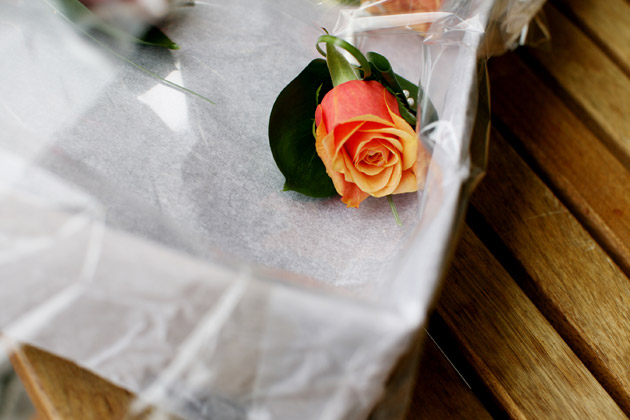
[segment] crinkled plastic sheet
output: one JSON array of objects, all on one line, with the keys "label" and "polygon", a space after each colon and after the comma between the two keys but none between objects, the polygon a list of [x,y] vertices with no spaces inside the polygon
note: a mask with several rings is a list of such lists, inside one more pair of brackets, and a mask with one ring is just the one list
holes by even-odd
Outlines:
[{"label": "crinkled plastic sheet", "polygon": [[[138,394],[138,409],[148,402],[188,419],[393,419],[402,416],[414,369],[392,370],[424,321],[448,260],[471,187],[484,170],[487,115],[476,127],[478,66],[486,52],[509,48],[542,1],[445,1],[439,13],[370,17],[362,10],[303,0],[266,0],[198,1],[194,7],[178,9],[164,29],[182,48],[178,51],[110,44],[61,18],[48,0],[36,0],[15,5],[0,4],[0,51],[4,58],[0,67],[0,326],[7,337],[57,353]],[[346,209],[338,197],[322,200],[282,191],[283,178],[273,162],[267,139],[268,114],[278,93],[316,54],[314,44],[323,26],[351,40],[363,50],[386,54],[399,74],[421,83],[441,117],[431,125],[421,122],[421,139],[433,153],[424,191],[394,197],[404,227],[395,225],[386,200],[368,199],[357,209]],[[431,25],[423,35],[408,28],[418,22]],[[485,27],[502,36],[486,38]],[[159,77],[186,88],[177,90]]]}]

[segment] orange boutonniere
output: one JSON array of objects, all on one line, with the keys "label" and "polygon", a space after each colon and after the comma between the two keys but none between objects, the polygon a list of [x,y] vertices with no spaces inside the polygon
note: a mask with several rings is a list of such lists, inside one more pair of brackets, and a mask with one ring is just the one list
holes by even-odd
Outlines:
[{"label": "orange boutonniere", "polygon": [[[293,190],[312,197],[327,197],[338,193],[347,207],[357,207],[368,197],[388,197],[391,205],[391,195],[417,191],[423,184],[429,156],[416,131],[420,127],[416,119],[419,99],[423,94],[417,86],[394,73],[388,60],[380,54],[369,53],[365,56],[349,43],[330,35],[323,35],[318,39],[317,48],[327,60],[315,59],[280,93],[272,109],[269,126],[270,146],[277,165],[286,178],[284,190]],[[351,65],[338,48],[346,50],[358,61],[358,66]],[[319,46],[320,42],[327,46],[324,52]],[[436,115],[432,108],[430,115]]]}]

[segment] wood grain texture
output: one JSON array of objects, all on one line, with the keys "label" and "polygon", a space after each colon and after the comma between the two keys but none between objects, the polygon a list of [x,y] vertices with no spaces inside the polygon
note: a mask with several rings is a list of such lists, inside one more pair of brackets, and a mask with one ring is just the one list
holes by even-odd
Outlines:
[{"label": "wood grain texture", "polygon": [[567,15],[592,39],[596,42],[597,46],[605,52],[630,76],[630,3],[626,0],[553,0],[555,4]]},{"label": "wood grain texture", "polygon": [[490,163],[485,181],[473,196],[472,203],[525,271],[526,275],[518,277],[518,271],[514,272],[530,296],[565,339],[626,411],[630,414],[630,281],[560,202],[495,131],[489,159]]},{"label": "wood grain texture", "polygon": [[493,115],[498,126],[504,127],[503,132],[509,131],[509,140],[518,146],[521,152],[529,156],[545,180],[571,211],[625,271],[630,274],[630,182],[630,171],[622,165],[577,116],[571,112],[564,102],[513,54],[490,60],[489,67],[492,90]]},{"label": "wood grain texture", "polygon": [[[37,410],[40,419],[53,420],[143,420],[148,419],[149,412],[133,415],[128,414],[130,405],[135,399],[134,395],[79,367],[75,364],[30,346],[22,346],[19,350],[13,353],[11,357],[12,364],[17,372]],[[173,417],[161,417],[166,419],[177,420]]]},{"label": "wood grain texture", "polygon": [[512,419],[626,419],[625,415],[499,263],[470,229],[466,227],[438,305],[438,311],[462,344],[467,353],[467,358]]},{"label": "wood grain texture", "polygon": [[[23,346],[20,350],[12,355],[12,363],[18,373],[38,411],[38,420],[151,420],[147,414],[132,416],[128,413],[129,406],[135,399],[133,394],[116,386],[68,361],[33,347]],[[422,360],[409,414],[406,420],[432,420],[441,419],[462,420],[488,420],[492,418],[457,373],[433,341],[426,339],[423,345]],[[178,420],[171,415],[170,419]]]},{"label": "wood grain texture", "polygon": [[457,372],[436,344],[431,339],[427,338],[424,343],[420,361],[417,382],[413,392],[411,405],[407,420],[436,420],[440,419],[461,420],[491,420],[492,417]]},{"label": "wood grain texture", "polygon": [[588,122],[591,129],[598,133],[599,137],[622,162],[630,169],[630,78],[587,36],[582,32],[552,5],[547,5],[544,9],[548,18],[552,42],[551,52],[540,49],[530,49],[531,54],[538,60],[553,79],[576,105],[581,117]]}]

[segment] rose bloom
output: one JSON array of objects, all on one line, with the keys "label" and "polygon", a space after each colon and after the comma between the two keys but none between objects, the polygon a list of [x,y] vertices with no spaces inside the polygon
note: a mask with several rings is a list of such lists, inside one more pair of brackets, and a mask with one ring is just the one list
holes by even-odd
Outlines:
[{"label": "rose bloom", "polygon": [[[420,143],[414,130],[400,115],[396,98],[382,85],[375,81],[363,81],[357,80],[340,84],[327,93],[315,113],[316,133],[316,150],[344,203],[349,207],[358,207],[360,203],[370,195],[376,197],[418,191],[419,182],[423,181],[427,162],[427,152]],[[421,162],[421,169],[417,163]]]}]

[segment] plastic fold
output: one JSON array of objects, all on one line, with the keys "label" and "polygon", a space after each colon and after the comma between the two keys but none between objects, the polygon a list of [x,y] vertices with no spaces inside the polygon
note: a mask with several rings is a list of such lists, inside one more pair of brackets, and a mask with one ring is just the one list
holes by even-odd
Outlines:
[{"label": "plastic fold", "polygon": [[[175,51],[117,40],[68,19],[61,4],[46,0],[0,4],[0,131],[0,331],[15,342],[34,345],[70,360],[139,396],[131,411],[151,405],[185,419],[402,419],[413,378],[414,352],[408,353],[425,321],[454,247],[469,195],[485,169],[489,115],[484,66],[487,55],[512,48],[543,1],[514,0],[333,2],[301,0],[202,0],[190,6],[177,6],[160,26],[181,48]],[[317,200],[281,190],[284,180],[273,161],[267,138],[268,117],[277,94],[316,56],[315,43],[323,27],[366,51],[385,54],[398,74],[419,83],[439,114],[437,122],[420,113],[418,134],[432,155],[424,190],[393,197],[404,227],[395,224],[387,200],[368,198],[359,209],[346,209],[337,197]]]}]

